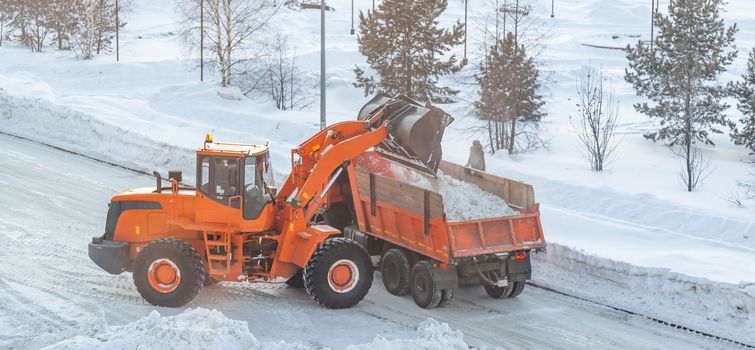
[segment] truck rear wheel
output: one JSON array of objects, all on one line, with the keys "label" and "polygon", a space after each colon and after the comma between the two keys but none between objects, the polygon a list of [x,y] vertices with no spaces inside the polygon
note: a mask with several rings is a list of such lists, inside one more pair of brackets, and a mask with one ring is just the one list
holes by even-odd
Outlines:
[{"label": "truck rear wheel", "polygon": [[395,248],[390,248],[383,255],[380,262],[381,272],[381,277],[386,290],[393,295],[401,296],[409,293],[409,288],[410,266],[409,258],[403,250]]},{"label": "truck rear wheel", "polygon": [[443,289],[441,293],[441,299],[439,303],[438,307],[444,307],[448,305],[453,299],[455,293],[455,289]]},{"label": "truck rear wheel", "polygon": [[348,308],[357,304],[366,296],[373,282],[374,269],[369,255],[359,244],[352,240],[340,237],[327,239],[314,253],[303,272],[304,285],[307,291],[317,303],[327,308],[335,309]]},{"label": "truck rear wheel", "polygon": [[413,299],[417,305],[425,309],[429,309],[437,307],[441,301],[442,295],[442,290],[438,288],[434,278],[432,268],[429,262],[425,261],[419,261],[412,268],[410,276],[410,289]]},{"label": "truck rear wheel", "polygon": [[177,307],[187,304],[197,295],[204,282],[206,274],[204,264],[200,256],[194,247],[184,240],[175,238],[161,238],[148,243],[141,251],[135,260],[133,270],[134,283],[141,296],[149,303],[156,306]]},{"label": "truck rear wheel", "polygon": [[525,286],[525,282],[514,282],[509,284],[505,287],[500,287],[487,284],[483,285],[488,295],[493,298],[498,299],[516,297],[521,294]]}]

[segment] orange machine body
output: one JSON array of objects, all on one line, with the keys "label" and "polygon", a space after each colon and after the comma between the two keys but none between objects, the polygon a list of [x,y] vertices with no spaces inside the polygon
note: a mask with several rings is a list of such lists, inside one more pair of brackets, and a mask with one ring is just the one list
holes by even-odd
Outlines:
[{"label": "orange machine body", "polygon": [[[334,171],[344,163],[383,140],[388,133],[384,126],[371,127],[368,121],[347,121],[330,126],[292,150],[292,171],[280,190],[270,190],[267,201],[253,218],[246,219],[244,211],[247,199],[237,190],[225,197],[213,197],[201,184],[208,181],[200,176],[209,176],[210,171],[203,168],[203,159],[220,159],[229,164],[242,164],[258,160],[257,169],[262,166],[269,167],[268,148],[264,146],[210,142],[197,151],[197,188],[181,187],[173,178],[171,188],[137,188],[115,195],[112,199],[105,239],[129,243],[130,260],[134,260],[144,246],[155,239],[166,237],[180,238],[192,244],[205,260],[209,276],[217,280],[236,281],[246,280],[272,282],[288,279],[305,265],[319,244],[329,237],[342,232],[327,225],[313,225],[312,220],[324,204],[325,188]],[[268,241],[270,248],[270,256],[262,263],[246,249],[251,242],[260,243]],[[267,191],[271,184],[266,183],[263,190]],[[255,174],[258,180],[263,177]]]}]

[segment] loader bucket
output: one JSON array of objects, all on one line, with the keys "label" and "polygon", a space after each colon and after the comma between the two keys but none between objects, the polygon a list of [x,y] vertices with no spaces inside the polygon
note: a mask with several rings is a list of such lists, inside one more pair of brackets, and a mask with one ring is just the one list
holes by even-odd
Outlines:
[{"label": "loader bucket", "polygon": [[403,96],[392,98],[382,95],[377,95],[360,110],[358,120],[366,120],[376,116],[379,111],[383,111],[382,120],[376,122],[387,125],[391,138],[380,143],[379,149],[384,155],[405,165],[427,172],[435,174],[442,156],[441,142],[445,128],[453,121],[452,117],[439,108],[433,107],[424,107],[419,103]]}]

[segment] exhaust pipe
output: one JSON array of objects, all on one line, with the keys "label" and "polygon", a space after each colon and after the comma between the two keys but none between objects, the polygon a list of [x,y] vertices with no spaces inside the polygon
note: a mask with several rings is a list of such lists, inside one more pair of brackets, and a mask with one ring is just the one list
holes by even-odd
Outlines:
[{"label": "exhaust pipe", "polygon": [[[442,156],[441,142],[445,129],[454,119],[449,115],[439,108],[430,106],[424,107],[420,103],[403,96],[392,98],[379,94],[362,107],[359,113],[358,120],[366,120],[372,118],[379,112],[383,111],[382,120],[378,122],[388,128],[391,139],[383,141],[379,146],[380,151],[386,156],[403,164],[427,172],[436,173]],[[423,166],[418,166],[418,161]]]}]

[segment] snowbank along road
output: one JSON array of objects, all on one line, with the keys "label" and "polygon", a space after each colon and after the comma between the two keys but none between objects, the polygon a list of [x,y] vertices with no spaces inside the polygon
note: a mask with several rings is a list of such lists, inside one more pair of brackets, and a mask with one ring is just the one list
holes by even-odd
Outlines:
[{"label": "snowbank along road", "polygon": [[[38,144],[0,135],[0,188],[0,258],[7,263],[0,264],[0,348],[40,348],[79,336],[91,335],[108,325],[121,325],[147,316],[154,308],[141,299],[132,283],[130,274],[110,276],[88,260],[86,249],[90,237],[102,231],[108,202],[111,195],[126,188],[153,184],[152,178],[49,148]],[[659,348],[675,349],[736,347],[735,344],[661,326],[653,321],[537,288],[530,288],[519,298],[512,300],[494,300],[487,297],[481,287],[459,291],[453,304],[444,309],[424,310],[416,307],[409,297],[402,298],[388,295],[378,281],[362,303],[349,310],[327,310],[315,305],[303,291],[276,285],[224,284],[205,288],[189,307],[215,308],[231,319],[246,321],[251,332],[262,341],[300,342],[308,346],[343,348],[349,345],[368,343],[379,335],[391,339],[412,338],[419,322],[433,318],[463,332],[465,342],[473,346],[499,346],[505,348],[565,348],[636,349]],[[180,314],[184,309],[157,308],[162,315]]]}]

